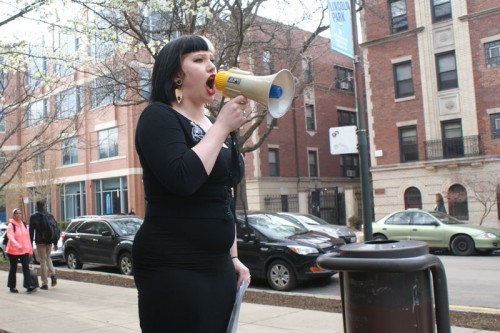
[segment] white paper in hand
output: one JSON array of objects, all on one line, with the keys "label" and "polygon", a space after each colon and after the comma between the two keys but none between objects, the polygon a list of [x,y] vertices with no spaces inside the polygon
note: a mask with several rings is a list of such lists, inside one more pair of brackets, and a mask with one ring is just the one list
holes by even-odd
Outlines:
[{"label": "white paper in hand", "polygon": [[227,332],[228,333],[236,333],[237,330],[239,314],[241,306],[243,299],[243,297],[248,286],[248,282],[244,280],[241,284],[236,294],[236,296],[230,320],[228,325]]}]

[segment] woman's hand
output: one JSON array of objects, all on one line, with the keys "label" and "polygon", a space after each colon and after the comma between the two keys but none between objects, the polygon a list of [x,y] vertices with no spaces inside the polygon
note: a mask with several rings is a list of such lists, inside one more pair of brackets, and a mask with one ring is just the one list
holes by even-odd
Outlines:
[{"label": "woman's hand", "polygon": [[217,122],[219,122],[227,128],[228,132],[232,132],[240,127],[246,119],[247,112],[248,102],[247,98],[241,95],[232,99],[223,106],[217,117]]},{"label": "woman's hand", "polygon": [[236,287],[238,288],[245,279],[249,285],[251,281],[250,270],[237,258],[233,258],[232,260],[236,273],[237,279],[237,283]]}]

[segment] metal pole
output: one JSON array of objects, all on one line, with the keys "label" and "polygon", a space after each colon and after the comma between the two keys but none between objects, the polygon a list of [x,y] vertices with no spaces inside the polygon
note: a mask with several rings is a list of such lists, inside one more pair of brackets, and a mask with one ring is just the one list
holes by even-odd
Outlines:
[{"label": "metal pole", "polygon": [[360,172],[360,176],[362,196],[363,227],[364,241],[372,240],[372,225],[373,219],[372,208],[371,185],[369,171],[369,156],[367,134],[367,119],[366,112],[363,101],[363,69],[361,65],[360,59],[358,38],[356,12],[356,0],[351,0],[351,17],[353,40],[354,64],[354,81],[355,79],[354,89],[356,101],[357,117]]}]

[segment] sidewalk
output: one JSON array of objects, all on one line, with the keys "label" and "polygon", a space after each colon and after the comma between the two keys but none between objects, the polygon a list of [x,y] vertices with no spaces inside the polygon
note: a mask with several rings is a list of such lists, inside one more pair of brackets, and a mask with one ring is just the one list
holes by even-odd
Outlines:
[{"label": "sidewalk", "polygon": [[[25,333],[29,332],[46,333],[71,333],[75,332],[124,333],[140,332],[137,310],[137,291],[132,288],[118,287],[86,283],[60,279],[57,286],[46,291],[38,290],[30,294],[26,293],[24,289],[19,288],[19,294],[11,294],[6,286],[8,272],[0,270],[0,331],[5,330],[12,333]],[[249,303],[243,303],[240,316],[238,333],[283,333],[290,332],[313,333],[343,333],[342,314]],[[489,331],[464,328],[452,327],[452,333],[494,333]],[[18,287],[22,284],[22,274],[17,275]]]}]

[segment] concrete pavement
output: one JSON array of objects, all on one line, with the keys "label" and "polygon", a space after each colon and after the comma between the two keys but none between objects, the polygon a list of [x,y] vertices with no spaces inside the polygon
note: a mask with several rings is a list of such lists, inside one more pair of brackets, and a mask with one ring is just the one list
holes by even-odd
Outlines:
[{"label": "concrete pavement", "polygon": [[[75,332],[124,333],[140,332],[137,310],[137,291],[132,288],[110,286],[60,279],[57,286],[46,291],[41,290],[28,294],[25,289],[19,288],[22,284],[22,274],[17,274],[19,294],[10,293],[6,287],[8,272],[0,270],[0,333],[4,330],[13,333],[71,333]],[[243,303],[241,310],[238,329],[238,333],[280,333],[291,332],[314,333],[343,333],[342,314],[318,311],[312,311],[286,307]],[[494,333],[490,331],[456,327],[452,327],[452,333]]]}]

